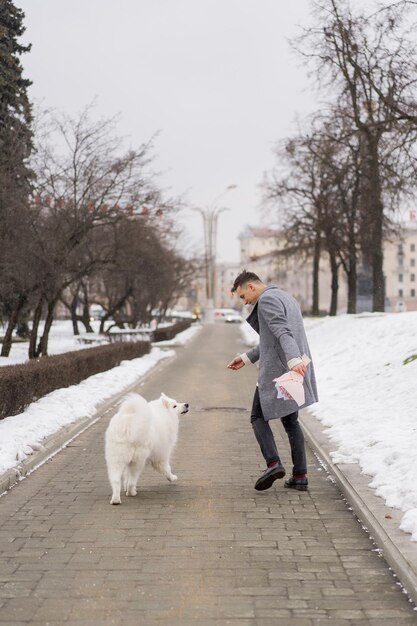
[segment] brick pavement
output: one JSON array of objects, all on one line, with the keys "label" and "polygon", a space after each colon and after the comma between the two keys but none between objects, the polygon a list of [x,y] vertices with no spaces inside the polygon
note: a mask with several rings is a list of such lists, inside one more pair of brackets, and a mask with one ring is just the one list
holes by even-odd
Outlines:
[{"label": "brick pavement", "polygon": [[[0,500],[0,624],[63,625],[204,625],[227,624],[238,626],[353,626],[416,625],[417,615],[381,556],[311,453],[309,457],[310,493],[287,491],[280,482],[267,492],[256,492],[252,486],[263,466],[248,420],[257,369],[247,366],[237,373],[225,369],[226,362],[242,349],[237,327],[221,323],[205,327],[200,335],[178,353],[178,358],[137,388],[150,400],[162,391],[192,405],[192,412],[183,418],[173,468],[180,480],[173,485],[147,467],[136,498],[123,498],[122,506],[112,507],[103,454],[103,435],[108,419],[98,422]],[[290,470],[288,449],[279,424],[274,424],[282,457]]]}]

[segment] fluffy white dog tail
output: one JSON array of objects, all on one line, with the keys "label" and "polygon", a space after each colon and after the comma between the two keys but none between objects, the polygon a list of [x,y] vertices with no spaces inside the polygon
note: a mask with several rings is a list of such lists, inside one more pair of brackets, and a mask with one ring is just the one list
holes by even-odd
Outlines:
[{"label": "fluffy white dog tail", "polygon": [[134,393],[130,393],[124,400],[120,406],[119,412],[124,413],[132,413],[143,412],[148,410],[148,402],[140,394]]},{"label": "fluffy white dog tail", "polygon": [[151,412],[147,402],[140,394],[130,394],[123,402],[120,407],[118,413],[118,426],[123,432],[124,438],[127,442],[135,444],[142,443],[144,446],[148,444],[151,416]]}]

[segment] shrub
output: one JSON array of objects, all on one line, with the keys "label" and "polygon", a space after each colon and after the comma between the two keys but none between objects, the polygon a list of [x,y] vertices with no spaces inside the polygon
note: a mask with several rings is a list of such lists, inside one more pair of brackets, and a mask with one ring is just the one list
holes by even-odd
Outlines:
[{"label": "shrub", "polygon": [[120,364],[121,361],[140,357],[148,353],[151,347],[149,342],[131,342],[100,346],[53,356],[47,356],[23,364],[0,367],[0,419],[20,413],[31,403],[57,389],[77,384],[90,376],[110,369]]},{"label": "shrub", "polygon": [[181,320],[168,327],[157,328],[153,334],[153,342],[166,341],[172,339],[179,333],[187,329],[191,326],[192,320],[186,319],[188,320]]}]

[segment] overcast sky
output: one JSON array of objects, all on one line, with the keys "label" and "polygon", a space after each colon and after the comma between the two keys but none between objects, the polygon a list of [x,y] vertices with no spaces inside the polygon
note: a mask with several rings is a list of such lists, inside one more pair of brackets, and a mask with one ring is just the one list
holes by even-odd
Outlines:
[{"label": "overcast sky", "polygon": [[[261,224],[259,184],[264,171],[270,170],[273,164],[272,148],[276,142],[294,131],[296,118],[314,110],[318,106],[304,67],[289,46],[288,39],[298,32],[298,25],[311,23],[309,0],[286,2],[278,0],[117,0],[15,0],[15,4],[24,10],[26,30],[24,41],[32,43],[32,51],[22,57],[25,75],[33,81],[29,96],[47,107],[55,107],[75,115],[95,98],[97,115],[110,117],[120,113],[119,133],[131,137],[131,145],[139,145],[157,132],[155,167],[162,172],[161,183],[175,194],[184,194],[190,205],[205,208],[230,184],[238,185],[219,200],[219,205],[229,207],[219,218],[218,237],[218,258],[225,261],[239,261],[239,250],[237,236],[246,224]],[[183,217],[188,234],[185,246],[198,250],[202,243],[202,219],[196,214],[188,213]]]}]

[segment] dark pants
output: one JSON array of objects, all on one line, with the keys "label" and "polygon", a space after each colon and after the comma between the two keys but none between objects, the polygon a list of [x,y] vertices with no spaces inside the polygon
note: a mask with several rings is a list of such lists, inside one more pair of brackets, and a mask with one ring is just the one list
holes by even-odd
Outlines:
[{"label": "dark pants", "polygon": [[[274,436],[268,421],[264,417],[260,401],[258,386],[254,396],[251,414],[251,422],[254,433],[266,462],[268,464],[275,461],[280,460],[275,441]],[[304,438],[298,419],[298,411],[281,418],[290,443],[293,467],[293,474],[305,474],[307,471]]]}]

